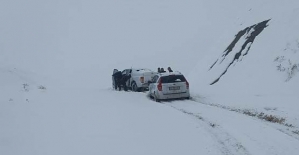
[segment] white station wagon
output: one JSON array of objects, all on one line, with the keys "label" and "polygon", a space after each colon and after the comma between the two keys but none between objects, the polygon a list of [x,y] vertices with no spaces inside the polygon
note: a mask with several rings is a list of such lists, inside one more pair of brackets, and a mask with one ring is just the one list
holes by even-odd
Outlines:
[{"label": "white station wagon", "polygon": [[156,74],[150,82],[149,87],[149,93],[148,95],[156,101],[159,102],[160,100],[173,99],[183,98],[188,99],[190,98],[189,85],[189,84],[185,77],[179,72],[168,72],[164,73],[160,73]]}]

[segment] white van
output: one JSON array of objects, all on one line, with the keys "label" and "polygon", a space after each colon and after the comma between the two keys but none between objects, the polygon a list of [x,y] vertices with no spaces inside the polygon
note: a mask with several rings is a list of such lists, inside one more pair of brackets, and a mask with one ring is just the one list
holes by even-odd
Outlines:
[{"label": "white van", "polygon": [[149,69],[143,68],[135,69],[137,68],[133,68],[129,69],[126,69],[122,71],[122,75],[125,76],[130,76],[129,80],[126,83],[127,87],[133,91],[139,91],[148,90],[148,81],[152,81],[150,80],[158,73]]}]

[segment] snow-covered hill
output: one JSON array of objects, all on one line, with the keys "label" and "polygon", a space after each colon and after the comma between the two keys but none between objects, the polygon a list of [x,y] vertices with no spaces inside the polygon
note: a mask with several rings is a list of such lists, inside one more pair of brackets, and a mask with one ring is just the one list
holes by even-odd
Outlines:
[{"label": "snow-covered hill", "polygon": [[199,94],[201,102],[216,105],[220,104],[230,109],[236,109],[248,111],[255,113],[265,113],[287,118],[297,125],[299,124],[297,120],[298,116],[297,109],[299,86],[298,66],[299,62],[298,29],[299,24],[298,17],[298,9],[296,1],[281,2],[263,1],[252,3],[252,0],[243,12],[238,14],[238,18],[232,19],[234,22],[226,23],[233,27],[222,33],[223,37],[215,38],[214,45],[204,56],[190,74],[190,81],[197,86],[192,89]]},{"label": "snow-covered hill", "polygon": [[[0,154],[31,154],[191,154],[296,154],[299,150],[299,107],[297,103],[299,99],[299,4],[298,0],[279,1],[267,0],[260,1],[256,0],[229,1],[215,0],[206,1],[190,0],[181,1],[177,0],[128,1],[112,0],[93,1],[68,0],[40,1],[36,0],[26,1],[3,1],[0,6],[0,93]],[[159,67],[167,68],[169,66],[185,74],[190,84],[192,100],[167,102],[159,105],[148,99],[145,93],[119,92],[111,90],[111,75],[114,68],[121,69],[133,67],[146,67],[154,70]]]},{"label": "snow-covered hill", "polygon": [[[214,85],[215,90],[232,88],[236,88],[230,91],[237,90],[233,93],[269,94],[279,94],[288,92],[292,93],[298,91],[298,82],[299,78],[297,74],[299,59],[298,53],[299,49],[298,42],[298,34],[297,27],[299,23],[297,19],[298,15],[298,9],[295,4],[295,1],[267,3],[265,1],[254,3],[258,6],[251,8],[249,6],[248,13],[240,14],[235,23],[231,24],[235,30],[229,29],[230,34],[226,34],[224,38],[214,39],[222,44],[215,44],[198,64],[190,76],[196,83]],[[247,19],[243,22],[239,22],[239,19]],[[222,43],[227,42],[227,44]]]}]

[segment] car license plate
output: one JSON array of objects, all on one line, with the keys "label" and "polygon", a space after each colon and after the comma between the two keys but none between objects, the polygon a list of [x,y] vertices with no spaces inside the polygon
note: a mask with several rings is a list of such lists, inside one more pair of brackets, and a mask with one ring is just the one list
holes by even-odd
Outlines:
[{"label": "car license plate", "polygon": [[181,88],[178,86],[174,87],[169,87],[169,90],[179,90]]}]

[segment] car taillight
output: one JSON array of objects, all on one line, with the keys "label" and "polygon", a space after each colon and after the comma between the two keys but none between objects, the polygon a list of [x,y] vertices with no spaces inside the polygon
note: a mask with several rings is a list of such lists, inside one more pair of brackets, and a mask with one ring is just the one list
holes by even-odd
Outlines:
[{"label": "car taillight", "polygon": [[157,87],[159,91],[162,91],[162,83],[160,78],[158,85],[157,86]]},{"label": "car taillight", "polygon": [[140,82],[143,83],[144,83],[144,77],[140,77]]},{"label": "car taillight", "polygon": [[189,89],[189,84],[187,80],[186,81],[186,88]]}]

